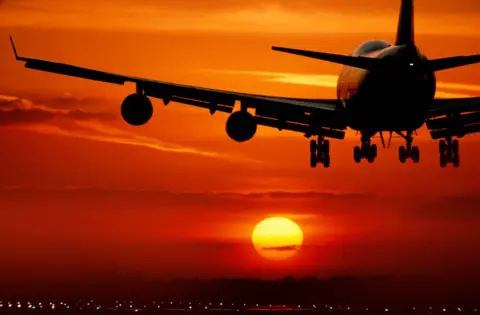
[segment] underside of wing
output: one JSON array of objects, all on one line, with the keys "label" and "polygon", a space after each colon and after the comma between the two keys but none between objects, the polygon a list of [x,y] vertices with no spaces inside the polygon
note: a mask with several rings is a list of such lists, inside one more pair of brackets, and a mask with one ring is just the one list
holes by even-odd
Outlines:
[{"label": "underside of wing", "polygon": [[462,137],[468,134],[480,132],[480,97],[474,98],[444,99],[434,100],[432,108],[428,111],[426,125],[433,139],[439,139],[451,137]]},{"label": "underside of wing", "polygon": [[[310,99],[275,97],[191,86],[168,82],[158,81],[125,75],[121,75],[77,66],[38,59],[20,57],[12,41],[12,46],[17,60],[24,62],[26,68],[80,78],[103,82],[122,85],[128,82],[136,84],[136,94],[162,99],[165,105],[174,102],[209,109],[211,114],[218,112],[233,113],[235,105],[239,104],[242,111],[250,110],[254,112],[252,116],[256,124],[275,128],[303,133],[307,136],[319,135],[332,138],[343,139],[345,134],[346,120],[343,108],[337,99]],[[134,102],[142,98],[128,97],[132,115],[138,115]],[[138,122],[147,121],[151,115],[147,108],[145,119],[138,118]],[[139,102],[147,105],[149,102]]]}]

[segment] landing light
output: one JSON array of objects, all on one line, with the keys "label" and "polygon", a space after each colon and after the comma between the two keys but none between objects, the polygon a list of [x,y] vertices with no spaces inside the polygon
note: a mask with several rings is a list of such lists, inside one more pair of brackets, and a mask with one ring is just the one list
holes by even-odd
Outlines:
[{"label": "landing light", "polygon": [[408,65],[413,66],[414,66],[414,63],[411,63]]}]

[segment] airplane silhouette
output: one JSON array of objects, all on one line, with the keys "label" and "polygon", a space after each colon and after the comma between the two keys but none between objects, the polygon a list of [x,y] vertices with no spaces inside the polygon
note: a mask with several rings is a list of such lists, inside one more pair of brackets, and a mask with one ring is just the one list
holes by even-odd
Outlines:
[{"label": "airplane silhouette", "polygon": [[[337,87],[337,99],[310,99],[277,97],[233,92],[152,80],[111,73],[43,60],[21,57],[17,53],[12,37],[11,43],[17,60],[26,62],[25,67],[38,70],[109,83],[120,84],[131,82],[136,84],[136,93],[127,96],[121,106],[121,116],[129,125],[140,126],[149,121],[153,113],[153,107],[149,97],[162,99],[165,105],[175,102],[209,109],[213,115],[216,111],[230,113],[226,125],[226,131],[229,137],[238,142],[243,142],[252,139],[259,125],[303,133],[307,138],[318,136],[317,140],[310,140],[310,165],[315,168],[318,162],[328,168],[330,164],[330,144],[327,138],[344,139],[347,126],[361,134],[361,146],[354,147],[353,158],[358,164],[363,158],[372,164],[377,156],[377,146],[371,143],[371,138],[378,133],[385,148],[384,132],[390,132],[389,147],[393,132],[405,139],[407,145],[399,147],[399,160],[404,164],[409,157],[417,164],[420,159],[420,149],[413,145],[413,134],[426,123],[432,139],[439,139],[440,167],[444,167],[450,162],[456,167],[460,166],[459,143],[458,138],[480,131],[480,98],[434,99],[436,88],[435,72],[480,62],[480,55],[458,56],[431,60],[427,59],[415,45],[414,36],[414,9],[413,0],[402,0],[395,45],[379,40],[368,41],[358,46],[350,56],[278,47],[271,47],[275,51],[312,58],[344,65],[339,77]],[[236,102],[240,102],[240,110],[233,113]]]}]

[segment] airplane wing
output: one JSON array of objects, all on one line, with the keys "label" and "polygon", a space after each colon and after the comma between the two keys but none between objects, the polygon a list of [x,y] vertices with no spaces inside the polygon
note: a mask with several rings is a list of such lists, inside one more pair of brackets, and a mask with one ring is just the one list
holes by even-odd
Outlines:
[{"label": "airplane wing", "polygon": [[346,120],[342,105],[335,99],[309,99],[276,97],[212,89],[153,80],[89,69],[72,65],[37,59],[21,57],[18,54],[12,38],[10,38],[16,59],[25,63],[26,68],[108,83],[123,85],[127,82],[135,83],[145,95],[163,100],[166,106],[170,101],[209,109],[211,114],[217,111],[232,113],[236,101],[240,102],[242,107],[255,109],[255,121],[260,125],[303,133],[307,136],[319,135],[331,138],[343,139],[345,134]]},{"label": "airplane wing", "polygon": [[480,97],[474,97],[472,98],[442,99],[435,99],[430,109],[427,114],[427,119],[426,124],[433,139],[440,139],[448,136],[457,137],[462,137],[468,134],[480,132]]}]

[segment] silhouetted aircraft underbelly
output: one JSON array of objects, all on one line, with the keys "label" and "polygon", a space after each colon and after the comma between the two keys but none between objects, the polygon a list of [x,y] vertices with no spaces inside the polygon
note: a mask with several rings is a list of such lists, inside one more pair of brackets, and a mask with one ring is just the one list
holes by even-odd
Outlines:
[{"label": "silhouetted aircraft underbelly", "polygon": [[[362,131],[369,130],[373,131],[410,130],[416,130],[424,124],[426,113],[435,95],[436,84],[434,74],[422,68],[422,60],[412,62],[410,67],[387,68],[372,70],[366,70],[357,68],[347,67],[341,73],[338,84],[337,95],[348,113],[348,126],[353,129]],[[375,54],[382,54],[397,53],[394,47],[384,49]]]}]

